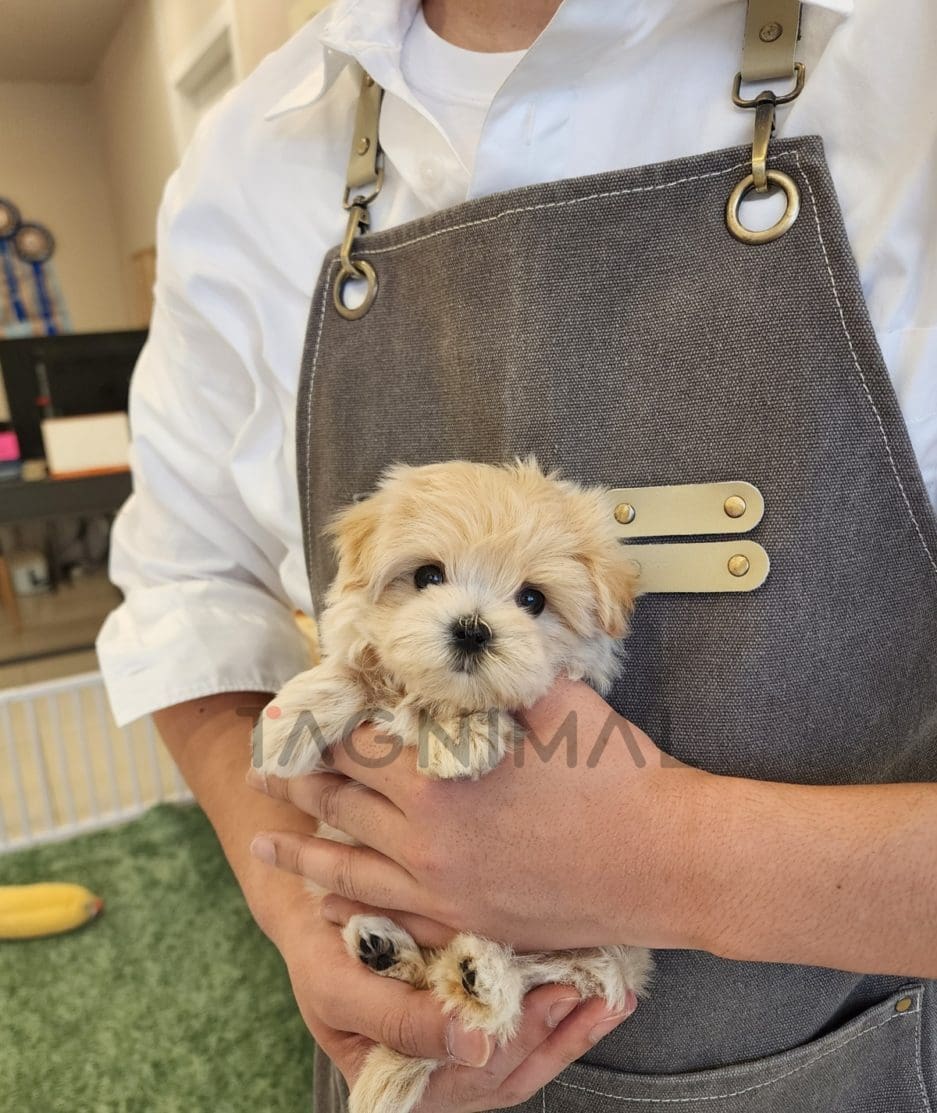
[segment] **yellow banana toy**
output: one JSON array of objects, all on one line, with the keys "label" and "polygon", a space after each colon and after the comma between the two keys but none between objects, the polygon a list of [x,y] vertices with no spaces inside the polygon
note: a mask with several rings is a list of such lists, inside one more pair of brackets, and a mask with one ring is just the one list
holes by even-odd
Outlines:
[{"label": "yellow banana toy", "polygon": [[19,886],[0,886],[0,940],[25,939],[58,934],[74,930],[95,918],[103,910],[103,901],[81,885],[69,883],[39,883]]}]

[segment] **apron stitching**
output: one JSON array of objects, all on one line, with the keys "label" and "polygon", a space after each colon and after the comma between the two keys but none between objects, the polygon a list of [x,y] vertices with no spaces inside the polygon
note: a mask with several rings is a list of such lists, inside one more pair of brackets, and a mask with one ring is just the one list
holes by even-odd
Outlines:
[{"label": "apron stitching", "polygon": [[816,200],[809,177],[804,172],[800,162],[799,152],[794,151],[794,156],[801,174],[810,193],[813,216],[818,238],[835,301],[854,366],[859,376],[863,390],[876,418],[891,468],[911,521],[933,572],[937,575],[937,562],[929,547],[919,522],[914,512],[904,485],[899,473],[883,420],[870,391],[866,377],[861,367],[847,323],[819,221]]},{"label": "apron stitching", "polygon": [[932,1108],[924,1078],[922,1058],[922,1032],[920,1029],[918,1033],[918,1038],[915,1045],[915,1056],[918,1081],[924,1106],[925,1113],[932,1113]]},{"label": "apron stitching", "polygon": [[859,1038],[885,1026],[892,1021],[910,1017],[920,1013],[920,1001],[917,1008],[904,1013],[892,1013],[884,1020],[875,1025],[860,1031],[789,1070],[770,1080],[731,1092],[693,1097],[655,1098],[651,1097],[641,1098],[623,1097],[556,1079],[556,1083],[565,1088],[581,1091],[625,1103],[663,1104],[686,1103],[726,1099],[749,1093],[775,1084],[790,1076],[802,1071],[807,1067],[837,1051]]},{"label": "apron stitching", "polygon": [[544,1086],[541,1090],[541,1105],[542,1113],[547,1113],[546,1098],[546,1090]]},{"label": "apron stitching", "polygon": [[[331,287],[331,277],[336,265],[334,260],[329,266],[323,288],[316,339],[313,354],[310,378],[308,386],[306,414],[306,430],[310,429],[312,425],[313,392],[321,339],[324,324],[327,295]],[[306,520],[311,521],[311,485],[307,477],[306,494]],[[311,558],[312,554],[311,541],[307,540],[305,545],[307,566],[311,566]]]},{"label": "apron stitching", "polygon": [[[360,255],[377,255],[395,251],[446,234],[494,222],[509,216],[574,205],[586,202],[666,189],[682,184],[718,177],[752,166],[750,161],[733,165],[720,170],[681,178],[649,186],[631,187],[595,193],[589,195],[506,209],[492,215],[439,229],[397,244],[381,248],[362,248],[356,252]],[[797,151],[786,151],[777,156],[777,160],[797,155]]]}]

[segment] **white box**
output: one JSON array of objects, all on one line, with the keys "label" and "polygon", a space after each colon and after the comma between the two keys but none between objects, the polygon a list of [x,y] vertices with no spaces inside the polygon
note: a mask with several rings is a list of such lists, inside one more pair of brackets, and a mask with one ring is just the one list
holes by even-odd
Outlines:
[{"label": "white box", "polygon": [[122,471],[129,469],[130,432],[127,414],[122,412],[43,419],[41,425],[45,454],[50,474],[53,478]]}]

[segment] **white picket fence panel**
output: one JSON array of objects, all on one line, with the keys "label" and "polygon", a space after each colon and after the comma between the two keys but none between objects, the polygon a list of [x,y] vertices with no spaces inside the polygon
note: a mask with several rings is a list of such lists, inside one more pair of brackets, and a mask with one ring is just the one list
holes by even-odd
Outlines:
[{"label": "white picket fence panel", "polygon": [[89,673],[0,691],[0,854],[23,847],[70,838],[77,834],[118,824],[138,816],[155,803],[193,799],[149,718],[119,729],[111,716],[100,672]]}]

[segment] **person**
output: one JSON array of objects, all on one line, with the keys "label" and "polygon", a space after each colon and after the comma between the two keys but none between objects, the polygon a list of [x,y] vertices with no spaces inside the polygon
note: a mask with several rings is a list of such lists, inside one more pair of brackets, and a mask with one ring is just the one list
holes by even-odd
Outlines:
[{"label": "person", "polygon": [[[802,13],[803,93],[778,113],[769,166],[788,170],[802,201],[792,229],[760,248],[726,233],[725,196],[751,165],[752,118],[729,99],[746,13],[741,2],[494,0],[337,0],[240,86],[201,129],[162,202],[154,318],[133,384],[134,494],[114,524],[111,576],[126,595],[99,635],[100,660],[118,722],[150,714],[215,829],[255,919],[284,956],[300,1011],[318,1045],[316,1109],[337,1111],[374,1041],[448,1063],[435,1076],[420,1111],[616,1109],[628,1104],[708,1102],[708,1108],[922,1112],[937,1098],[937,662],[937,197],[931,187],[937,139],[924,43],[937,34],[937,9],[921,0],[899,21],[883,6],[809,0]],[[362,727],[335,756],[334,772],[291,782],[246,780],[251,717],[308,658],[290,610],[313,612],[327,583],[328,560],[316,541],[326,517],[395,459],[498,458],[529,447],[577,478],[624,488],[744,478],[763,490],[767,510],[755,536],[773,561],[765,587],[743,594],[649,596],[639,602],[624,676],[607,703],[583,684],[564,681],[524,715],[528,753],[551,759],[509,762],[475,784],[430,784],[406,761],[384,762],[381,737]],[[345,955],[339,928],[361,906],[386,908],[428,946],[465,927],[528,949],[624,942],[655,948],[658,976],[632,1020],[552,985],[531,992],[517,1039],[500,1048],[442,1015],[430,994],[375,976]],[[373,263],[377,295],[360,320],[345,318],[334,281],[347,215],[340,205],[360,83],[354,60],[385,90],[379,125],[386,170],[350,264]],[[357,837],[358,849],[313,839],[317,817]],[[559,741],[573,712],[580,760]],[[333,893],[311,900],[304,876]]]}]

